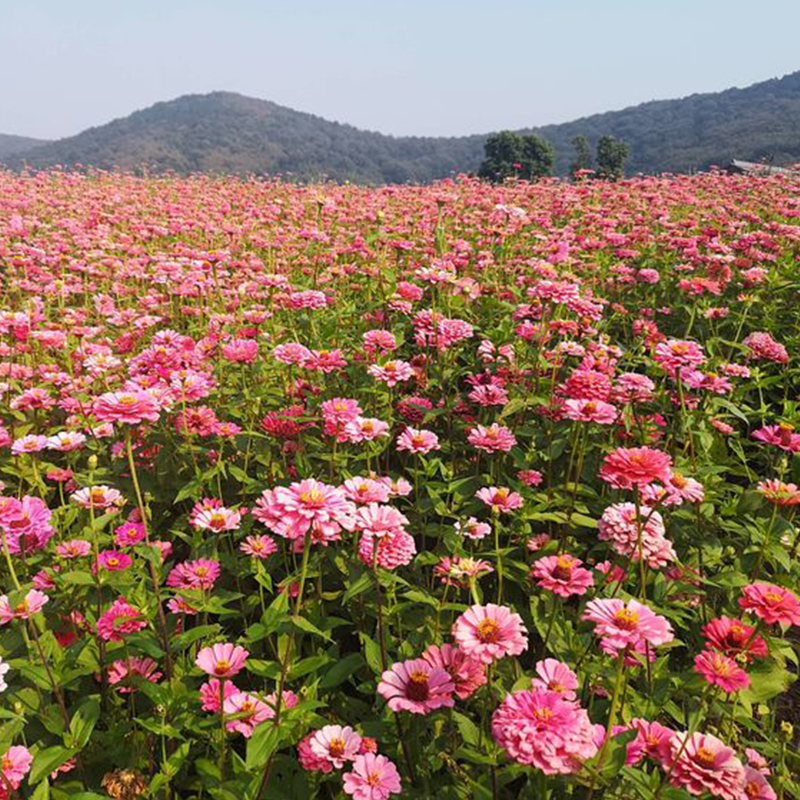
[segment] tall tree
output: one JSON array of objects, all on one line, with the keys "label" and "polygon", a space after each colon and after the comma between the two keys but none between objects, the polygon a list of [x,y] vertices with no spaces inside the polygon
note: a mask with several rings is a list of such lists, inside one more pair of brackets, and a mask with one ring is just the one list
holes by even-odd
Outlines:
[{"label": "tall tree", "polygon": [[551,144],[541,137],[534,135],[521,135],[507,130],[488,137],[485,146],[485,158],[481,165],[478,173],[480,177],[496,182],[500,182],[510,177],[514,176],[529,180],[534,180],[552,174],[555,162],[555,152]]},{"label": "tall tree", "polygon": [[618,180],[624,177],[624,164],[630,153],[629,145],[607,134],[599,139],[597,147],[597,177],[608,180]]},{"label": "tall tree", "polygon": [[575,159],[570,165],[570,175],[574,177],[576,173],[582,170],[588,170],[592,168],[592,155],[588,140],[584,135],[579,135],[572,138],[571,143],[575,150]]},{"label": "tall tree", "polygon": [[555,151],[551,143],[538,135],[527,135],[522,137],[522,165],[520,176],[526,179],[533,180],[552,175],[555,164]]},{"label": "tall tree", "polygon": [[496,182],[500,182],[508,178],[519,174],[522,158],[522,136],[510,131],[502,131],[488,137],[485,144],[485,158],[479,169],[478,176]]}]

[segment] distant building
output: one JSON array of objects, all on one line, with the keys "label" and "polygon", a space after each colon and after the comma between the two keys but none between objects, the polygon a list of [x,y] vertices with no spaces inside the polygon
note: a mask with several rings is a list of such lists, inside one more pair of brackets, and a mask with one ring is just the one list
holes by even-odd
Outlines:
[{"label": "distant building", "polygon": [[775,166],[767,163],[759,162],[752,162],[735,159],[733,159],[727,167],[727,172],[731,174],[742,174],[762,176],[779,175],[797,175],[798,169]]}]

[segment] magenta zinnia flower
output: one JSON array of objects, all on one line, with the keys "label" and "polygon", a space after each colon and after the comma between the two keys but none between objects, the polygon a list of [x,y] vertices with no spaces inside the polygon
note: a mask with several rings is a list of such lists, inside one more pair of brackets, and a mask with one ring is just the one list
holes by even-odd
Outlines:
[{"label": "magenta zinnia flower", "polygon": [[451,707],[455,704],[452,695],[456,689],[449,674],[444,668],[435,666],[423,659],[414,659],[409,661],[394,663],[390,669],[383,672],[377,691],[387,700],[389,707],[392,711],[407,711],[417,714],[427,714],[440,707]]},{"label": "magenta zinnia flower", "polygon": [[123,596],[116,600],[109,609],[96,621],[97,632],[100,637],[107,641],[122,642],[123,638],[122,634],[134,633],[146,627],[147,623],[140,611],[129,604]]},{"label": "magenta zinnia flower", "polygon": [[768,650],[765,640],[756,633],[755,627],[746,624],[739,620],[723,616],[713,619],[702,628],[702,634],[706,640],[706,648],[715,650],[735,659],[748,662],[755,658],[765,658],[768,654]]},{"label": "magenta zinnia flower", "polygon": [[746,688],[750,685],[750,679],[746,672],[737,664],[735,660],[719,652],[705,650],[696,656],[694,660],[694,671],[701,675],[709,684],[718,686],[724,691],[730,693]]},{"label": "magenta zinnia flower", "polygon": [[452,635],[461,648],[468,654],[487,664],[506,656],[517,656],[528,647],[527,631],[520,616],[506,607],[493,604],[483,605],[473,605],[456,620],[452,629]]}]

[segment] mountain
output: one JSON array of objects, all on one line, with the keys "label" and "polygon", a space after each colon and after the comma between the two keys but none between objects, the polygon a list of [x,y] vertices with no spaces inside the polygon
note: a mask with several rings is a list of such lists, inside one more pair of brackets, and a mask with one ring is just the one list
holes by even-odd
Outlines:
[{"label": "mountain", "polygon": [[393,137],[366,131],[286,108],[270,102],[223,91],[202,95],[189,95],[158,104],[107,124],[9,157],[5,162],[14,169],[26,165],[36,168],[80,164],[108,168],[136,169],[144,166],[153,171],[276,174],[303,180],[326,178],[373,183],[425,182],[460,171],[476,169],[482,156],[483,136],[449,138]]},{"label": "mountain", "polygon": [[34,139],[36,138],[4,134],[0,134],[0,159],[10,156],[19,152],[27,151],[36,146],[46,144],[48,140]]},{"label": "mountain", "polygon": [[[86,165],[134,170],[275,175],[302,180],[332,179],[372,183],[426,182],[457,173],[475,171],[482,159],[486,134],[461,137],[395,137],[362,130],[268,102],[222,91],[202,95],[189,95],[153,106],[75,136],[0,155],[10,168]],[[800,71],[745,88],[644,103],[633,107],[523,131],[541,134],[556,147],[558,173],[565,174],[573,157],[571,138],[583,134],[594,144],[601,135],[611,134],[626,141],[631,149],[628,173],[684,172],[728,163],[734,157],[750,161],[772,159],[775,164],[800,162]]]}]

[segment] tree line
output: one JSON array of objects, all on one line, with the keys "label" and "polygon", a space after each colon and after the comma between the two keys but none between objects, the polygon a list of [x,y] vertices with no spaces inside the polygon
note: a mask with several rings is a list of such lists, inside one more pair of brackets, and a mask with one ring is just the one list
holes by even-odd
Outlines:
[{"label": "tree line", "polygon": [[[555,150],[551,143],[542,137],[534,134],[521,134],[510,131],[502,131],[489,137],[485,144],[485,158],[478,171],[479,176],[493,182],[500,182],[511,177],[529,180],[535,180],[553,175],[555,167]],[[571,141],[576,153],[568,171],[573,179],[590,175],[607,180],[618,180],[624,177],[624,165],[630,153],[629,145],[613,136],[606,135],[599,137],[594,158],[588,140],[584,135],[577,135]]]}]

